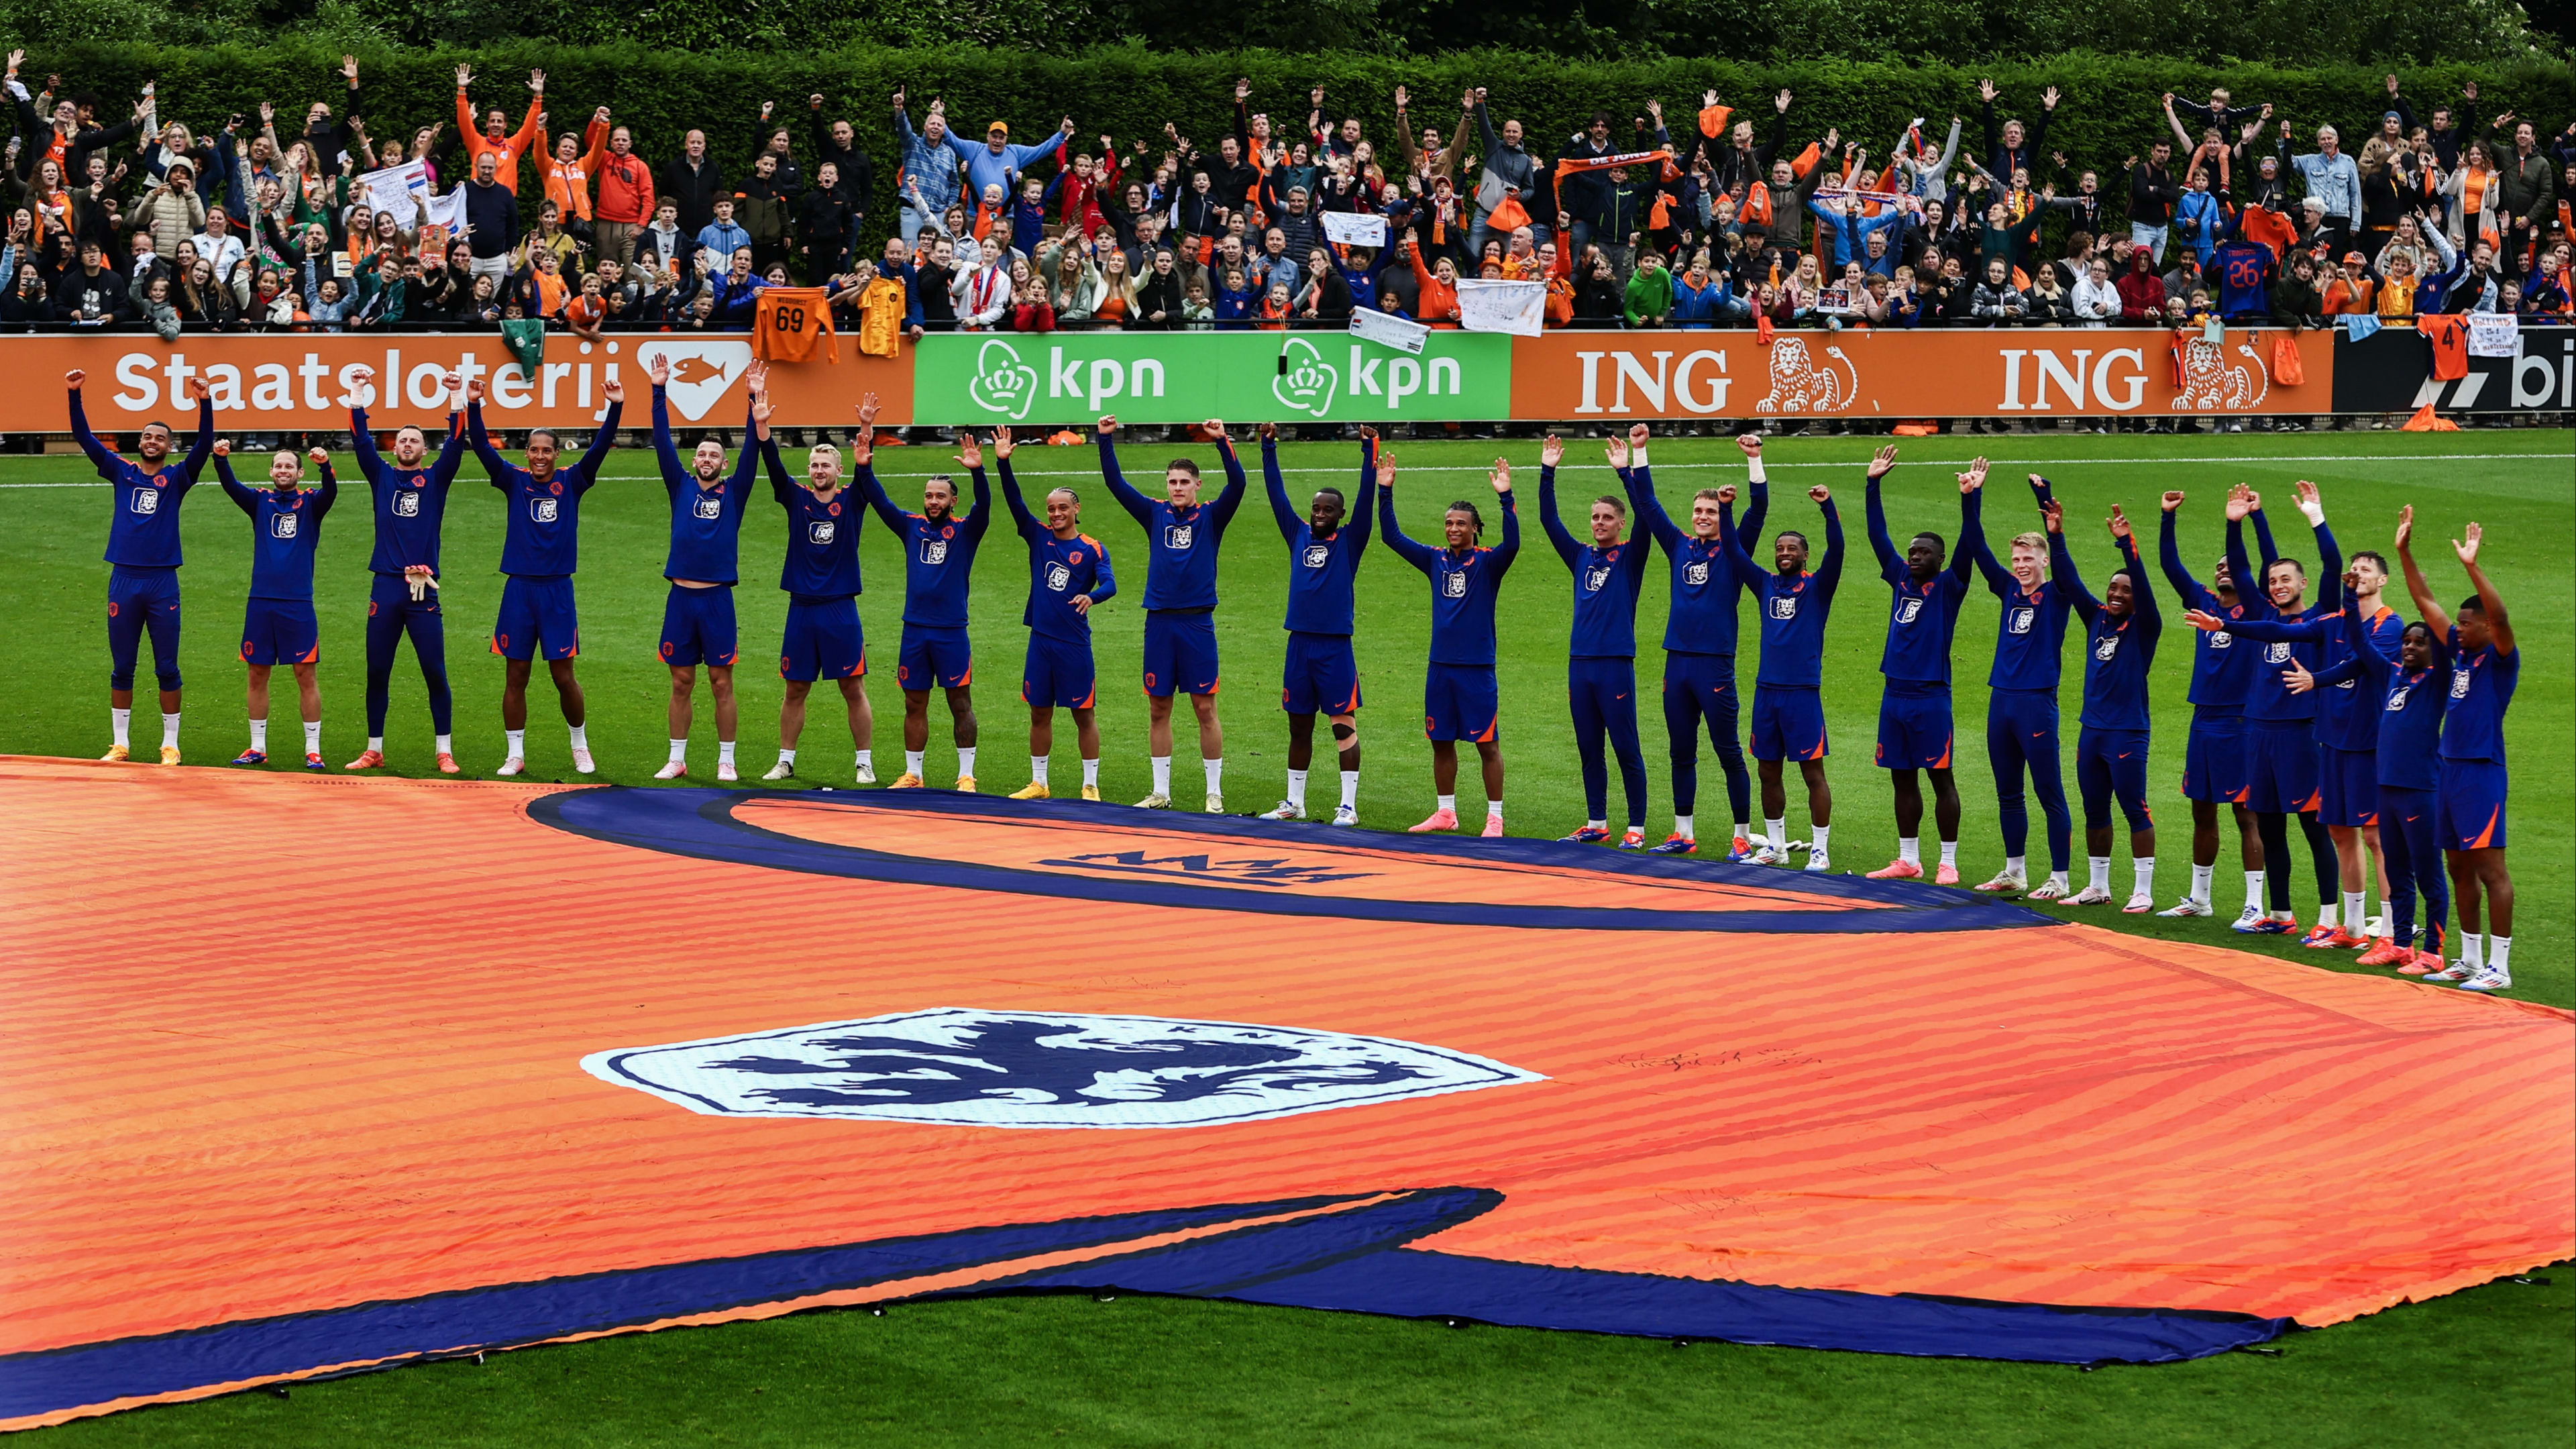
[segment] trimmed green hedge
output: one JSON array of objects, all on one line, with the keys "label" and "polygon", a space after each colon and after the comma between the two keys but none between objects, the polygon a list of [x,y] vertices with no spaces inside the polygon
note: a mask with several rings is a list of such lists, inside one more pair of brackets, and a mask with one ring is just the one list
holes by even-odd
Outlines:
[{"label": "trimmed green hedge", "polygon": [[[639,151],[657,162],[672,154],[688,127],[703,127],[730,177],[754,149],[760,101],[775,100],[802,143],[807,95],[825,93],[829,114],[853,119],[880,176],[871,225],[891,226],[894,142],[887,100],[898,84],[909,89],[916,125],[933,95],[970,129],[1001,116],[1023,137],[1042,135],[1069,112],[1081,139],[1146,137],[1159,156],[1167,119],[1207,150],[1230,128],[1234,78],[1251,76],[1255,109],[1301,124],[1311,84],[1326,84],[1328,111],[1350,104],[1382,146],[1392,134],[1392,87],[1410,87],[1416,124],[1455,125],[1462,89],[1485,84],[1496,119],[1519,116],[1549,152],[1597,107],[1618,116],[1617,135],[1650,97],[1661,99],[1675,128],[1688,126],[1707,88],[1766,127],[1775,90],[1793,89],[1792,136],[1803,142],[1833,125],[1879,154],[1916,115],[1939,128],[1955,113],[1968,119],[1964,149],[1978,145],[1977,79],[1990,75],[2003,90],[2003,114],[2036,115],[2044,85],[2064,92],[2048,141],[2078,166],[2116,167],[2163,132],[2158,97],[2165,90],[2204,100],[2212,83],[2229,84],[2239,105],[2269,101],[2302,129],[2332,121],[2350,134],[2377,125],[2384,71],[2360,66],[2225,68],[2070,54],[2046,65],[2006,64],[1990,70],[1823,61],[1777,66],[1687,59],[1593,63],[1498,50],[1407,61],[1363,55],[1182,55],[1116,46],[1065,54],[1019,54],[964,47],[933,50],[860,49],[802,55],[684,55],[639,45],[572,49],[514,41],[473,51],[361,51],[369,129],[381,137],[453,115],[453,67],[474,65],[476,102],[523,107],[527,70],[545,68],[557,128],[577,127],[601,103],[635,131]],[[270,46],[181,49],[93,44],[46,51],[28,61],[33,80],[50,70],[117,105],[157,78],[163,116],[198,126],[271,99],[282,117],[298,117],[312,100],[341,100],[336,47],[290,41]],[[2534,61],[2502,69],[2449,65],[2407,71],[2406,93],[2422,114],[2476,80],[2482,119],[2508,108],[2555,131],[2576,120],[2576,68]]]}]

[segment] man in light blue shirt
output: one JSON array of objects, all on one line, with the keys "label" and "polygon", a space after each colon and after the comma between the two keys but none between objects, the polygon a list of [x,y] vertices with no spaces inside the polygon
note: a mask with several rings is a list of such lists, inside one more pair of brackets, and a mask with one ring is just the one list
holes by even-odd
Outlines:
[{"label": "man in light blue shirt", "polygon": [[[2319,235],[2329,238],[2329,254],[2340,255],[2351,240],[2356,219],[2361,215],[2360,181],[2355,160],[2339,151],[2339,133],[2332,125],[2324,125],[2317,132],[2318,153],[2291,157],[2291,164],[2303,175],[2308,195],[2323,200],[2325,212]],[[2285,119],[2282,130],[2285,143],[2291,127]]]},{"label": "man in light blue shirt", "polygon": [[987,186],[1000,185],[1005,196],[1017,193],[1019,174],[1031,164],[1059,155],[1075,126],[1070,116],[1063,118],[1059,129],[1042,144],[1033,146],[1011,144],[1007,123],[997,119],[989,125],[986,140],[980,145],[951,130],[944,136],[948,148],[958,156],[967,170],[970,196],[985,196]]}]

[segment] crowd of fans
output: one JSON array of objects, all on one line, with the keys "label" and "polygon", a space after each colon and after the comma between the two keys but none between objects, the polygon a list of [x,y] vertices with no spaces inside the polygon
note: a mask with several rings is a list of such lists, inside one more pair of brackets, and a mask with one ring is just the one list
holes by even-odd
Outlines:
[{"label": "crowd of fans", "polygon": [[[454,119],[365,117],[357,61],[343,60],[345,90],[281,132],[274,112],[167,119],[150,85],[130,104],[69,90],[56,75],[31,95],[13,51],[6,80],[18,117],[7,168],[19,194],[0,253],[0,328],[243,330],[460,329],[531,319],[574,332],[747,328],[764,286],[823,286],[864,351],[928,331],[1340,327],[1360,308],[1453,325],[1461,277],[1544,282],[1549,327],[1783,327],[2325,325],[2343,313],[2393,321],[2444,312],[2513,312],[2532,322],[2570,320],[2576,137],[2507,112],[2480,118],[2475,85],[2421,115],[2392,74],[2384,95],[2356,99],[2358,148],[2333,120],[2296,121],[2260,100],[2140,98],[2163,128],[2144,155],[2075,159],[2047,143],[2059,93],[2012,99],[1981,83],[1973,150],[1966,116],[1913,124],[1882,153],[1801,119],[1786,89],[1737,111],[1711,92],[1677,134],[1656,102],[1622,126],[1606,111],[1552,146],[1472,89],[1446,128],[1396,88],[1394,133],[1379,138],[1316,87],[1299,122],[1258,112],[1248,80],[1211,148],[1166,123],[1160,137],[1079,136],[1072,117],[1028,140],[997,118],[974,133],[898,91],[890,99],[891,165],[870,159],[853,120],[812,95],[797,125],[771,101],[730,121],[755,128],[749,173],[721,166],[696,128],[656,162],[604,106],[561,128],[539,71],[516,125],[490,82],[458,69]],[[370,207],[365,173],[419,162],[426,176],[406,215]],[[1384,218],[1386,246],[1336,243],[1325,219],[1343,212]]]}]

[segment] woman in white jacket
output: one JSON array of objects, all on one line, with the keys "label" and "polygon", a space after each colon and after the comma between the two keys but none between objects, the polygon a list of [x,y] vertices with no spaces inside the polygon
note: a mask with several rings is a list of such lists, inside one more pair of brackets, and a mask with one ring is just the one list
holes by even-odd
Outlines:
[{"label": "woman in white jacket", "polygon": [[1009,273],[998,263],[999,249],[988,258],[983,247],[970,236],[955,241],[956,273],[949,288],[960,330],[991,330],[1011,309],[1013,298]]},{"label": "woman in white jacket", "polygon": [[2098,255],[2090,260],[2085,275],[2077,281],[2071,297],[2073,312],[2079,326],[2104,327],[2121,313],[2121,299],[2110,278],[2107,261]]},{"label": "woman in white jacket", "polygon": [[2482,237],[2500,246],[2502,229],[2501,176],[2493,162],[2493,153],[2483,138],[2473,138],[2463,147],[2460,163],[2440,189],[2448,199],[2446,228],[2453,248],[2466,249]]}]

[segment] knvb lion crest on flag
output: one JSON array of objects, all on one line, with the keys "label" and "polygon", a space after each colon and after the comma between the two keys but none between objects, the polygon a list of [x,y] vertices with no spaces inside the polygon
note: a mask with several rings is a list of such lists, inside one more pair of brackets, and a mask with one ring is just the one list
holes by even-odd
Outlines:
[{"label": "knvb lion crest on flag", "polygon": [[[14,902],[0,976],[14,1043],[0,1110],[8,1228],[0,1247],[0,1429],[328,1374],[616,1333],[965,1294],[1110,1290],[1575,1330],[2057,1363],[2177,1361],[2256,1343],[2576,1255],[2576,1031],[2567,1012],[2070,923],[1952,889],[1512,839],[1451,839],[937,792],[771,792],[321,778],[0,760],[0,870]],[[306,862],[295,941],[283,955],[229,855],[243,838]],[[94,866],[149,838],[157,864],[101,893]],[[191,949],[134,951],[138,918]]]}]

